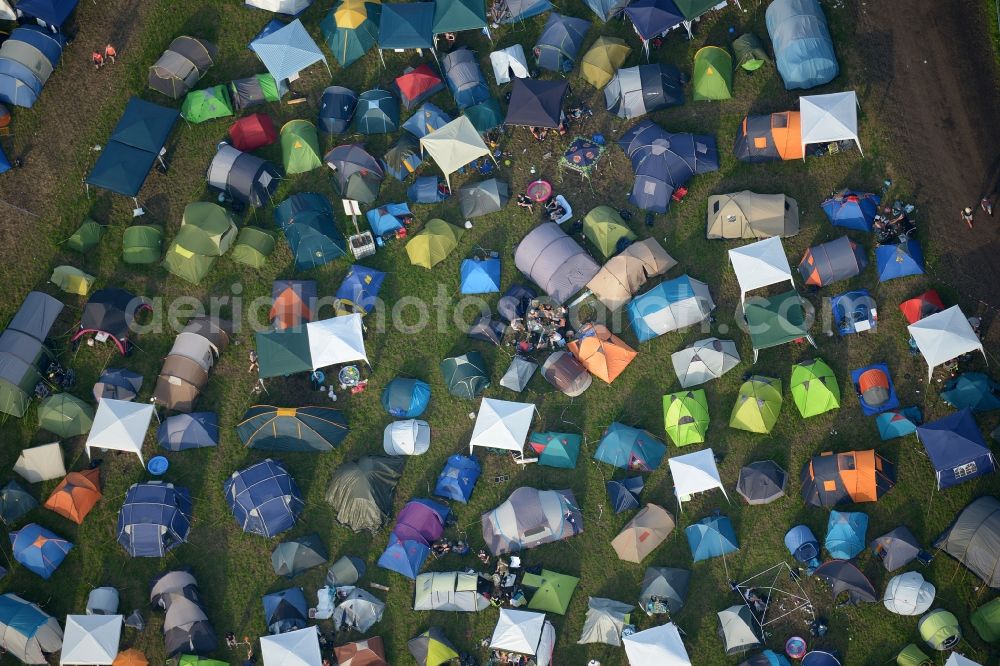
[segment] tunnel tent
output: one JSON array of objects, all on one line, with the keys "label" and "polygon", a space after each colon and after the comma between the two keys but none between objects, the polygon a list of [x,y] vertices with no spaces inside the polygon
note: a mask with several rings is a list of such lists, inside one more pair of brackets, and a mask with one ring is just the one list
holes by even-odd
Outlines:
[{"label": "tunnel tent", "polygon": [[865,248],[845,235],[834,240],[810,247],[806,251],[798,267],[805,284],[821,287],[859,275],[868,264]]},{"label": "tunnel tent", "polygon": [[709,196],[708,201],[706,238],[711,239],[763,239],[775,236],[782,237],[795,236],[799,231],[799,209],[796,200],[783,194],[760,194],[747,190],[739,192]]},{"label": "tunnel tent", "polygon": [[272,202],[272,197],[278,186],[280,179],[279,171],[269,162],[255,155],[240,151],[228,144],[222,143],[211,160],[207,174],[208,185],[228,194],[238,201],[256,207],[262,207]]},{"label": "tunnel tent", "polygon": [[766,27],[772,42],[777,68],[787,90],[812,88],[830,82],[839,74],[839,67],[823,8],[818,0],[777,0],[769,5],[765,13]]},{"label": "tunnel tent", "polygon": [[270,102],[278,102],[288,90],[285,82],[278,83],[270,73],[261,73],[246,78],[234,80],[229,83],[230,97],[236,111],[241,112],[252,107]]},{"label": "tunnel tent", "polygon": [[804,154],[806,145],[815,144],[823,144],[846,140],[853,140],[863,157],[863,153],[858,136],[858,124],[857,117],[858,103],[855,91],[842,92],[800,97],[801,141]]},{"label": "tunnel tent", "polygon": [[687,275],[684,275],[661,283],[636,297],[626,305],[630,325],[640,342],[646,342],[662,335],[696,325],[708,319],[716,307],[707,284]]},{"label": "tunnel tent", "polygon": [[656,63],[618,69],[604,88],[605,105],[608,111],[624,119],[634,118],[666,108],[684,103],[684,93],[681,73],[674,65]]},{"label": "tunnel tent", "polygon": [[677,265],[677,261],[668,254],[653,237],[631,243],[623,250],[610,258],[586,286],[609,311],[615,311],[626,305],[649,279],[664,274]]},{"label": "tunnel tent", "polygon": [[531,230],[518,244],[515,249],[515,264],[520,271],[541,287],[545,293],[559,303],[563,303],[582,289],[599,272],[600,268],[593,258],[554,222],[545,222]]},{"label": "tunnel tent", "polygon": [[8,592],[0,596],[0,645],[13,657],[26,664],[46,664],[52,654],[59,651],[63,644],[63,632],[57,619],[42,611],[38,605],[25,600],[13,593]]}]

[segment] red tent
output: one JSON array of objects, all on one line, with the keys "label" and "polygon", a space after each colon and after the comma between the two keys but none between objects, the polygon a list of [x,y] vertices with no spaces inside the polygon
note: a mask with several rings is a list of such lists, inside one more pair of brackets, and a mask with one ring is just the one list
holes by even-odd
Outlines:
[{"label": "red tent", "polygon": [[237,120],[228,130],[234,147],[241,151],[247,152],[275,143],[278,139],[278,134],[270,116],[262,113],[255,113]]},{"label": "red tent", "polygon": [[425,63],[417,67],[409,70],[395,79],[395,86],[405,107],[409,109],[441,90],[445,87],[441,78],[435,70],[429,65]]},{"label": "red tent", "polygon": [[909,324],[913,324],[925,317],[944,310],[944,305],[940,297],[936,291],[932,289],[923,293],[900,304],[900,309]]}]

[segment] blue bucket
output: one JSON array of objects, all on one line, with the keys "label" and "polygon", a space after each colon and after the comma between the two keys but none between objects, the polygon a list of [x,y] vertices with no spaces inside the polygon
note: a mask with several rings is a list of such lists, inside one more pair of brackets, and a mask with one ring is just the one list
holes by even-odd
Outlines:
[{"label": "blue bucket", "polygon": [[160,476],[166,472],[169,466],[169,462],[167,458],[161,455],[158,455],[149,460],[147,467],[149,473],[155,476]]}]

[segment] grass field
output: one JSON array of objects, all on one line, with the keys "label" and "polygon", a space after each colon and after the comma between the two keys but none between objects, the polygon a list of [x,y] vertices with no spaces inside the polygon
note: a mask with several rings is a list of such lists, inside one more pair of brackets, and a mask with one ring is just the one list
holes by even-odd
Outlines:
[{"label": "grass field", "polygon": [[[688,197],[647,230],[637,212],[631,224],[641,238],[652,234],[680,263],[668,277],[689,273],[709,284],[718,307],[709,330],[684,330],[638,346],[627,327],[620,334],[641,353],[611,387],[597,381],[582,397],[570,400],[536,376],[521,398],[497,386],[512,352],[470,341],[455,320],[459,264],[477,245],[501,253],[504,287],[523,279],[513,265],[512,249],[538,219],[513,206],[476,222],[449,258],[430,271],[409,264],[401,243],[391,244],[366,263],[389,274],[383,293],[388,312],[406,296],[428,301],[441,292],[449,306],[447,320],[412,333],[370,324],[366,347],[374,367],[368,392],[340,399],[352,432],[335,453],[281,455],[302,489],[307,507],[291,536],[319,532],[334,558],[353,553],[369,562],[368,581],[388,585],[386,616],[372,631],[385,639],[391,663],[410,663],[405,641],[431,625],[442,626],[456,646],[472,651],[492,632],[496,610],[468,615],[414,613],[411,581],[373,566],[389,535],[354,534],[336,523],[323,495],[331,473],[341,462],[381,451],[382,430],[390,420],[377,402],[382,385],[398,374],[425,379],[434,393],[426,418],[434,431],[431,451],[409,460],[394,503],[397,511],[408,498],[428,496],[445,458],[466,448],[476,405],[448,395],[436,366],[443,357],[478,348],[490,363],[494,384],[487,396],[535,402],[540,413],[534,429],[582,432],[586,441],[577,470],[514,466],[507,458],[485,456],[483,476],[468,506],[453,505],[459,529],[477,549],[481,543],[479,516],[521,486],[572,488],[585,513],[583,535],[526,553],[524,560],[582,578],[566,617],[555,617],[558,664],[625,664],[624,652],[614,647],[576,645],[589,595],[635,601],[645,565],[669,565],[694,571],[688,604],[675,616],[694,664],[737,663],[722,651],[715,613],[739,601],[726,584],[789,558],[781,539],[789,526],[805,522],[822,539],[828,511],[807,507],[799,497],[798,473],[809,455],[870,447],[897,464],[899,485],[878,504],[852,507],[870,514],[869,539],[905,522],[928,546],[972,497],[995,491],[996,479],[985,478],[945,492],[935,492],[933,471],[915,438],[880,442],[872,419],[861,416],[848,371],[874,361],[889,362],[903,405],[918,404],[930,418],[947,413],[919,358],[909,356],[899,302],[930,285],[921,277],[878,285],[872,266],[848,283],[808,295],[821,320],[811,330],[819,348],[793,344],[763,352],[754,366],[748,336],[736,328],[739,292],[725,253],[734,244],[704,240],[705,200],[710,193],[742,190],[786,193],[799,201],[803,231],[784,245],[795,262],[807,246],[842,235],[825,221],[818,204],[829,192],[846,186],[878,192],[884,177],[896,180],[890,196],[904,200],[915,185],[893,169],[899,158],[885,142],[877,119],[865,115],[863,99],[879,90],[851,49],[851,7],[826,6],[843,66],[841,76],[819,92],[858,88],[865,159],[854,152],[786,164],[746,165],[735,161],[731,149],[737,125],[746,113],[794,109],[796,96],[785,91],[773,67],[735,77],[735,98],[723,103],[692,103],[652,115],[664,128],[716,134],[723,168],[692,181]],[[80,6],[80,35],[65,58],[80,60],[112,33],[127,45],[118,64],[98,72],[77,65],[81,86],[58,69],[33,110],[16,110],[12,154],[28,151],[28,168],[54,118],[79,106],[91,113],[83,131],[63,134],[61,168],[38,176],[37,187],[46,194],[38,208],[21,192],[0,190],[4,201],[30,209],[38,217],[2,210],[0,278],[8,288],[0,313],[6,321],[32,287],[56,293],[46,281],[52,266],[69,263],[98,276],[98,286],[122,286],[167,304],[179,296],[240,296],[245,303],[269,295],[273,278],[315,278],[322,295],[332,295],[351,262],[345,259],[296,275],[284,241],[259,273],[222,258],[197,288],[156,267],[129,267],[120,262],[122,230],[131,222],[132,201],[106,193],[85,193],[79,182],[93,164],[92,146],[103,144],[130,95],[168,105],[170,101],[146,89],[146,70],[177,34],[205,37],[221,46],[218,61],[199,85],[209,86],[263,70],[246,45],[269,17],[234,0],[124,0]],[[189,488],[196,502],[190,541],[162,560],[129,558],[115,541],[116,516],[127,487],[148,477],[132,456],[104,455],[104,498],[80,528],[43,509],[29,516],[77,545],[50,581],[42,581],[15,564],[1,586],[40,603],[55,616],[83,611],[87,594],[96,585],[115,585],[121,592],[124,612],[140,607],[151,621],[144,633],[124,632],[123,645],[140,647],[154,663],[163,659],[162,616],[148,611],[149,578],[163,569],[192,566],[217,631],[255,637],[265,631],[260,595],[290,585],[272,573],[269,556],[277,541],[243,534],[230,516],[220,489],[231,472],[266,456],[242,447],[232,427],[255,401],[245,363],[253,332],[246,326],[216,367],[198,409],[218,411],[223,427],[221,447],[170,455],[169,481]],[[707,389],[713,421],[707,443],[718,455],[731,503],[715,492],[686,503],[674,534],[640,566],[619,562],[608,543],[630,516],[612,514],[603,487],[616,471],[590,460],[603,428],[617,420],[663,436],[661,396],[679,388],[670,366],[669,353],[707,335],[735,338],[745,362]],[[842,409],[803,421],[787,396],[779,425],[766,437],[729,429],[728,416],[744,371],[787,379],[792,362],[821,355],[841,379]],[[515,130],[505,139],[513,164],[500,172],[520,192],[534,167],[582,213],[602,202],[625,208],[632,172],[622,150],[611,146],[590,185],[554,166],[567,141],[533,142],[525,130]],[[215,198],[205,187],[204,172],[229,123],[225,119],[194,126],[179,123],[169,145],[169,173],[152,173],[141,194],[148,220],[164,225],[172,239],[186,203]],[[841,651],[845,664],[886,664],[906,642],[917,641],[916,619],[891,615],[879,604],[836,608],[823,585],[808,581],[810,598],[832,629],[818,644]],[[59,330],[62,359],[80,374],[76,394],[86,399],[102,368],[124,366],[145,374],[144,400],[175,335],[171,331],[137,336],[138,349],[122,360],[109,345],[69,350],[68,337],[84,300],[66,296],[68,307]],[[999,654],[978,640],[967,621],[969,613],[994,595],[973,575],[943,553],[921,571],[938,587],[938,605],[959,615],[967,634],[959,650],[988,664]],[[733,8],[702,20],[691,43],[674,33],[651,58],[690,69],[692,55],[703,44],[727,44],[729,26],[763,35],[763,7],[747,0],[744,14]],[[826,336],[827,297],[854,287],[868,287],[882,307],[878,331],[848,339]],[[734,555],[693,565],[681,529],[717,508],[732,518],[742,548]],[[790,472],[788,497],[767,506],[747,507],[733,489],[741,465],[772,458]],[[330,57],[334,82],[360,91],[388,83],[415,59],[387,53],[385,69],[373,51],[345,72]],[[617,138],[627,125],[603,111],[603,97],[573,72],[571,100],[588,103],[596,113],[570,132]],[[23,420],[8,419],[1,427],[0,467],[8,470],[22,447],[51,440],[30,410]],[[305,104],[264,107],[280,123],[293,118],[315,119],[320,92],[331,81],[320,65],[294,85],[309,98]],[[284,406],[326,403],[324,394],[311,394],[306,376],[268,381],[267,403]],[[87,214],[110,226],[100,247],[83,258],[58,246]],[[337,202],[326,167],[283,181],[276,201],[299,191],[317,191]],[[678,511],[666,465],[648,476],[643,499]],[[634,49],[626,65],[644,62],[643,50],[626,22],[593,25],[584,49],[600,34],[623,36]],[[493,31],[497,48],[520,41],[530,52],[542,20]],[[462,224],[456,200],[414,208],[419,222],[435,217]],[[789,635],[808,632],[805,615],[797,615],[768,636],[768,647],[778,648]],[[461,34],[459,42],[473,46],[491,83],[488,40]],[[866,551],[859,563],[880,591],[889,577]],[[319,0],[301,17],[314,36],[331,0]],[[86,466],[82,437],[64,443],[70,467]],[[318,568],[294,580],[311,599],[325,572]],[[405,185],[386,179],[379,202],[403,201]],[[430,564],[441,571],[474,566],[475,559],[449,556]],[[396,137],[369,137],[367,148],[377,157]],[[582,2],[566,0],[561,11],[594,19]],[[247,220],[278,233],[267,208]],[[455,108],[446,91],[431,100],[447,111]],[[274,145],[260,153],[280,165],[280,149]],[[243,655],[221,650],[215,656],[235,662]],[[325,137],[325,149],[352,137]],[[55,482],[32,489],[44,499]],[[979,421],[984,428],[996,427],[996,417]],[[936,248],[927,246],[928,262],[934,266]],[[403,310],[400,318],[413,325],[412,311]],[[150,433],[146,457],[157,449]],[[947,303],[958,295],[941,288]]]}]

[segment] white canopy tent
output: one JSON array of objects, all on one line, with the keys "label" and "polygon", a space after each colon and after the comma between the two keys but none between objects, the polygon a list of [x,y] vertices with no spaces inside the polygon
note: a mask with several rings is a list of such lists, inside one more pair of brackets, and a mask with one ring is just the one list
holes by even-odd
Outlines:
[{"label": "white canopy tent", "polygon": [[927,611],[933,603],[936,592],[934,585],[927,581],[919,572],[911,571],[893,577],[887,585],[883,598],[883,604],[890,611],[899,615],[910,616],[920,615]]},{"label": "white canopy tent", "polygon": [[490,54],[490,60],[497,84],[502,85],[510,82],[512,77],[521,78],[531,78],[522,44],[514,44],[506,48],[495,51]]},{"label": "white canopy tent", "polygon": [[983,666],[983,665],[968,658],[956,652],[952,652],[944,666]]},{"label": "white canopy tent", "polygon": [[693,666],[687,653],[678,629],[673,623],[667,623],[628,636],[624,636],[622,640],[630,666],[647,666],[653,664],[657,666]]},{"label": "white canopy tent", "polygon": [[27,481],[33,483],[64,477],[66,473],[61,448],[59,442],[23,449],[12,469]]},{"label": "white canopy tent", "polygon": [[245,5],[272,12],[295,16],[300,13],[311,5],[314,0],[245,0]]},{"label": "white canopy tent", "polygon": [[935,367],[969,352],[979,350],[988,362],[982,343],[959,306],[953,306],[945,310],[928,316],[908,326],[908,330],[928,365],[928,379],[931,379]]},{"label": "white canopy tent", "polygon": [[313,369],[344,363],[363,361],[370,366],[364,344],[362,317],[361,313],[356,313],[313,322],[307,322],[306,327]]},{"label": "white canopy tent", "polygon": [[135,453],[143,463],[142,446],[152,418],[155,414],[155,407],[151,404],[104,398],[99,403],[86,444],[87,457],[92,457],[91,451],[95,448],[117,450]]},{"label": "white canopy tent", "polygon": [[12,5],[13,3],[9,0],[0,0],[0,20],[15,21],[18,19]]},{"label": "white canopy tent", "polygon": [[713,449],[705,449],[688,454],[667,459],[674,484],[675,493],[678,499],[679,509],[682,509],[682,502],[689,499],[692,495],[717,488],[721,489],[728,502],[728,496],[722,483],[715,461]]},{"label": "white canopy tent", "polygon": [[491,152],[468,117],[462,115],[419,139],[422,152],[428,153],[444,174],[447,183],[450,189],[450,174],[483,156],[488,156],[496,162]]},{"label": "white canopy tent", "polygon": [[60,659],[60,664],[67,665],[85,664],[90,665],[105,665],[113,663],[118,652],[123,620],[122,615],[67,615]]},{"label": "white canopy tent", "polygon": [[551,662],[555,634],[552,626],[546,619],[544,613],[501,608],[499,617],[489,647],[495,649],[535,656],[538,666],[548,666]]},{"label": "white canopy tent", "polygon": [[741,303],[745,301],[745,296],[750,291],[786,281],[794,287],[792,273],[780,237],[772,237],[727,251],[741,290]]},{"label": "white canopy tent", "polygon": [[470,441],[470,453],[478,446],[490,448],[503,449],[521,453],[535,413],[535,406],[530,403],[525,403],[483,398]]},{"label": "white canopy tent", "polygon": [[384,430],[383,446],[386,453],[390,455],[420,455],[426,453],[429,448],[431,432],[429,424],[425,421],[414,419],[408,419],[391,422]]},{"label": "white canopy tent", "polygon": [[800,97],[800,109],[801,139],[803,151],[803,161],[805,157],[805,148],[806,144],[823,143],[850,139],[854,141],[863,156],[863,151],[859,142],[857,116],[858,103],[855,91],[844,92]]},{"label": "white canopy tent", "polygon": [[323,659],[321,654],[318,636],[318,627],[310,626],[305,628],[276,635],[262,636],[260,641],[263,666],[322,666]]}]

